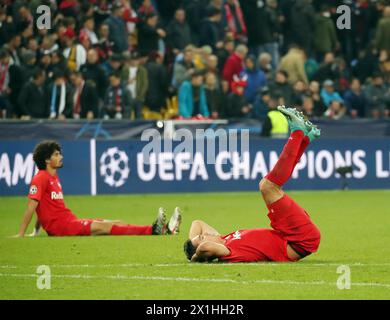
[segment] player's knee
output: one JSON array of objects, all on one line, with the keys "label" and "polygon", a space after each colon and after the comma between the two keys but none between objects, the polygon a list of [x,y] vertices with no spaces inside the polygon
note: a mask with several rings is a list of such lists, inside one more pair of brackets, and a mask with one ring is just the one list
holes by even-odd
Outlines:
[{"label": "player's knee", "polygon": [[274,189],[274,187],[272,183],[268,180],[263,178],[260,182],[259,185],[259,189],[262,194],[264,194],[268,193]]}]

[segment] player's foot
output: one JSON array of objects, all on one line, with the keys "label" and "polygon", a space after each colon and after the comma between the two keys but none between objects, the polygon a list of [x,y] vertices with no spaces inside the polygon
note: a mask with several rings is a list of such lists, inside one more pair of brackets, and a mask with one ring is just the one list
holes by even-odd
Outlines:
[{"label": "player's foot", "polygon": [[306,120],[305,123],[306,127],[308,131],[308,133],[307,135],[310,140],[310,144],[313,141],[317,139],[321,136],[321,131],[317,126],[310,122],[311,121]]},{"label": "player's foot", "polygon": [[179,207],[176,207],[172,216],[169,221],[168,226],[168,234],[170,234],[174,235],[179,234],[179,230],[182,219],[182,215],[181,211]]},{"label": "player's foot", "polygon": [[303,131],[306,136],[309,132],[308,133],[308,128],[306,127],[304,118],[302,112],[301,114],[298,110],[291,108],[287,108],[284,106],[278,106],[277,109],[287,118],[289,126],[291,133],[299,130]]},{"label": "player's foot", "polygon": [[152,234],[155,235],[163,235],[167,234],[167,230],[166,216],[165,209],[161,207],[160,206],[158,213],[156,221],[153,223],[152,228]]}]

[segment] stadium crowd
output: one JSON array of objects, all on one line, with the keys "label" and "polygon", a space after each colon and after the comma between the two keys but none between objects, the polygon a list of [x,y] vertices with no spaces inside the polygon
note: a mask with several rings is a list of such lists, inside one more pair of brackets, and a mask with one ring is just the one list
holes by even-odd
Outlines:
[{"label": "stadium crowd", "polygon": [[[390,3],[386,0],[240,0],[125,0],[119,1],[97,0],[14,0],[3,0],[0,10],[0,118],[31,119],[35,118],[60,119],[72,118],[135,119],[147,118],[154,114],[169,117],[202,119],[207,118],[253,118],[273,121],[270,112],[278,105],[299,106],[309,118],[322,117],[333,119],[352,118],[388,118],[390,109]],[[348,4],[352,13],[351,29],[337,29],[336,22],[340,15],[336,11],[337,5]],[[51,29],[39,29],[36,24],[38,6],[43,4],[51,8]],[[176,104],[177,112],[168,113]]]}]

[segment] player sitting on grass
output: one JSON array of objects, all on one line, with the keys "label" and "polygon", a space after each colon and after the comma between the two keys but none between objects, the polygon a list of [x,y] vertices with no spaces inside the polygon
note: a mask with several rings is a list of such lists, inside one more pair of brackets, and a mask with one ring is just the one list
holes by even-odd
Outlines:
[{"label": "player sitting on grass", "polygon": [[37,235],[40,224],[49,236],[74,236],[107,235],[154,235],[177,234],[179,231],[179,226],[181,222],[181,216],[180,209],[176,208],[168,224],[166,222],[165,210],[160,207],[156,221],[151,225],[142,226],[130,225],[117,221],[112,221],[96,219],[78,219],[65,205],[63,198],[62,188],[56,171],[63,166],[63,157],[61,153],[61,147],[57,142],[51,141],[46,141],[37,145],[34,151],[33,158],[39,170],[32,180],[28,196],[29,200],[20,228],[19,233],[14,237],[23,237],[31,221],[34,212],[37,212],[37,224],[33,235]]},{"label": "player sitting on grass", "polygon": [[282,106],[277,109],[285,115],[289,123],[291,134],[274,168],[266,177],[262,179],[259,185],[263,198],[269,210],[268,216],[271,222],[272,229],[254,229],[237,231],[222,237],[218,231],[201,221],[194,221],[189,231],[189,240],[184,243],[184,250],[187,257],[191,262],[205,262],[217,259],[221,262],[251,262],[266,261],[289,262],[297,261],[317,251],[320,243],[320,233],[304,209],[283,192],[282,187],[290,178],[295,167],[308,145],[314,140],[320,136],[320,130],[303,118],[302,114],[294,109],[286,108]]}]

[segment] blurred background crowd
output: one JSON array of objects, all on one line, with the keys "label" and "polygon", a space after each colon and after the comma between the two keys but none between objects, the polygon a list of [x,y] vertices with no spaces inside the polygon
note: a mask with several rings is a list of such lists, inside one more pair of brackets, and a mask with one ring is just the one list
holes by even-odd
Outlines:
[{"label": "blurred background crowd", "polygon": [[[177,118],[205,119],[255,118],[265,122],[265,128],[277,122],[276,105],[298,106],[309,118],[328,118],[336,120],[346,118],[388,118],[390,109],[390,3],[385,0],[186,0],[125,0],[119,1],[97,0],[18,0],[12,1],[2,0],[0,11],[0,118],[33,119],[37,118],[52,119],[160,119]],[[337,6],[347,4],[351,10],[351,29],[337,29]],[[51,7],[51,28],[39,30],[36,24],[39,4]]]}]

